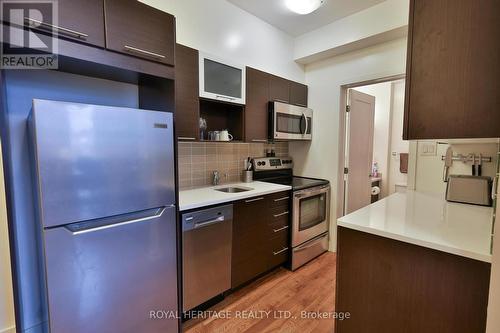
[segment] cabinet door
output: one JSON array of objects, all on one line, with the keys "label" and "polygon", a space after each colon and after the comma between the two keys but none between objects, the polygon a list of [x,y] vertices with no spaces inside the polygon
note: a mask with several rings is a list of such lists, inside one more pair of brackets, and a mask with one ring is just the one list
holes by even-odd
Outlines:
[{"label": "cabinet door", "polygon": [[268,112],[269,92],[269,74],[249,67],[247,67],[246,76],[246,95],[245,118],[245,138],[247,142],[267,142],[268,134]]},{"label": "cabinet door", "polygon": [[39,21],[39,17],[27,17],[28,24],[40,31],[54,31],[58,36],[102,47],[105,47],[104,30],[104,17],[103,0],[88,0],[84,1],[74,0],[59,0],[57,4],[58,16],[57,23],[51,22]]},{"label": "cabinet door", "polygon": [[175,101],[176,105],[175,109],[176,119],[176,132],[179,140],[197,140],[199,137],[199,96],[198,92],[199,88],[198,73],[198,51],[193,49],[176,43],[176,60]]},{"label": "cabinet door", "polygon": [[251,280],[266,271],[267,267],[267,250],[265,246],[267,233],[266,208],[266,197],[261,197],[241,201],[236,203],[233,210],[233,234],[231,286],[235,288]]},{"label": "cabinet door", "polygon": [[300,83],[294,82],[290,82],[290,104],[293,104],[298,106],[307,107],[308,101],[308,87],[305,85]]},{"label": "cabinet door", "polygon": [[285,103],[290,103],[290,86],[289,81],[283,78],[277,76],[271,75],[269,81],[269,96],[271,101],[277,101]]},{"label": "cabinet door", "polygon": [[500,100],[499,96],[500,86],[500,67],[497,62],[500,57],[500,21],[497,16],[500,11],[500,1],[496,0],[471,1],[467,0],[410,0],[410,16],[406,88],[404,139],[469,138],[500,137]]},{"label": "cabinet door", "polygon": [[175,18],[169,14],[144,4],[136,0],[105,0],[106,36],[106,43],[108,49],[167,64],[174,65],[175,31]]}]

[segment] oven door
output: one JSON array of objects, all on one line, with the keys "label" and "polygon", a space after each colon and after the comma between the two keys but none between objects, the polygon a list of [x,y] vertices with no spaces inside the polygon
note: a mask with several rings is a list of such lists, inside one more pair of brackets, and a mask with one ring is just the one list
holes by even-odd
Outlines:
[{"label": "oven door", "polygon": [[311,109],[300,107],[278,102],[272,102],[272,117],[271,122],[273,127],[272,134],[274,140],[312,140],[312,117],[313,113]]},{"label": "oven door", "polygon": [[292,246],[294,247],[303,243],[328,231],[329,227],[330,191],[330,186],[322,186],[294,192],[293,199]]}]

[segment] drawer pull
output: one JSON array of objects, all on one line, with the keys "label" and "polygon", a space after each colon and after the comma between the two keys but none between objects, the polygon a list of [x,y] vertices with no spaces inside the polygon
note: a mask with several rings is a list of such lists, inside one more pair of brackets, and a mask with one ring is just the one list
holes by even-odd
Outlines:
[{"label": "drawer pull", "polygon": [[253,199],[245,200],[245,203],[249,203],[262,200],[264,199],[264,197],[261,197]]},{"label": "drawer pull", "polygon": [[145,55],[150,57],[162,59],[166,58],[164,55],[156,53],[141,49],[137,48],[127,45],[125,45],[124,48],[125,50],[130,52],[133,53]]},{"label": "drawer pull", "polygon": [[178,140],[189,140],[193,141],[191,140],[196,140],[196,138],[192,137],[178,137]]},{"label": "drawer pull", "polygon": [[268,141],[269,140],[259,139],[253,139],[250,141],[254,142],[267,143]]},{"label": "drawer pull", "polygon": [[88,36],[88,34],[65,28],[57,26],[41,21],[27,17],[23,18],[29,23],[30,27],[36,29],[36,28],[57,30],[58,33],[67,34],[75,36],[78,38],[86,39]]},{"label": "drawer pull", "polygon": [[274,217],[276,218],[289,214],[289,211],[287,211],[279,214],[275,214]]},{"label": "drawer pull", "polygon": [[281,228],[277,229],[273,229],[274,234],[275,233],[285,230],[289,228],[288,224],[287,226],[285,226]]},{"label": "drawer pull", "polygon": [[279,199],[274,199],[274,202],[280,202],[278,201],[288,200],[289,199],[288,195],[287,197],[277,198]]},{"label": "drawer pull", "polygon": [[273,255],[275,255],[275,256],[280,254],[288,250],[288,247],[284,248],[282,250],[275,252],[273,250]]}]

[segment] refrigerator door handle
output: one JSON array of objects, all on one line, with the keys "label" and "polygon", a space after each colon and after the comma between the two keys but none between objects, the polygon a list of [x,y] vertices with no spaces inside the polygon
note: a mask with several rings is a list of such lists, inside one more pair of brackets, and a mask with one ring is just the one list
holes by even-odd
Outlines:
[{"label": "refrigerator door handle", "polygon": [[146,210],[109,217],[87,221],[74,223],[64,226],[64,228],[71,232],[74,236],[78,235],[113,228],[131,224],[143,222],[161,217],[166,209],[175,207],[174,205],[170,205]]}]

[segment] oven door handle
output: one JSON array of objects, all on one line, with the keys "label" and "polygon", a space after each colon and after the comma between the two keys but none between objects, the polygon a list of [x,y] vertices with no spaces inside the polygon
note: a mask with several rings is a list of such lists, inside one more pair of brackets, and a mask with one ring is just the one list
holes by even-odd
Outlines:
[{"label": "oven door handle", "polygon": [[293,196],[297,199],[300,199],[316,195],[329,192],[330,191],[330,187],[328,186],[323,187],[318,189],[310,189],[296,192]]}]

